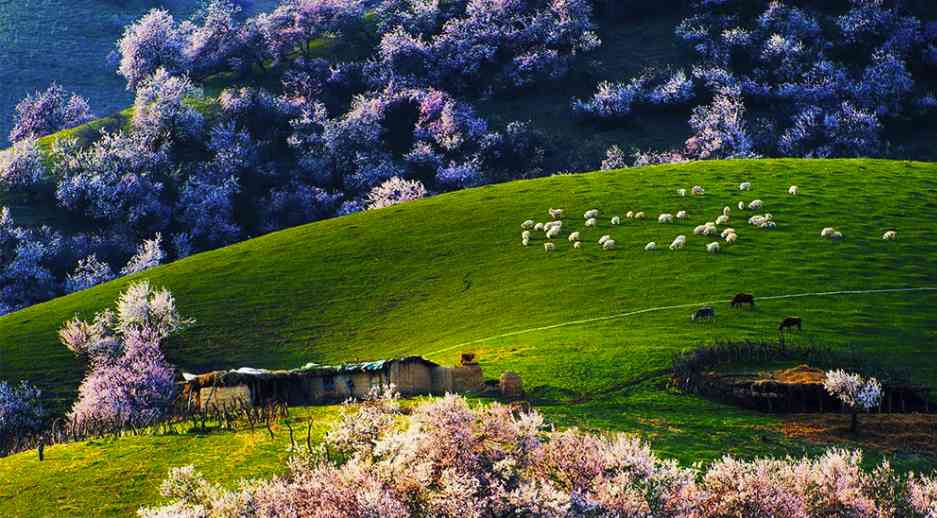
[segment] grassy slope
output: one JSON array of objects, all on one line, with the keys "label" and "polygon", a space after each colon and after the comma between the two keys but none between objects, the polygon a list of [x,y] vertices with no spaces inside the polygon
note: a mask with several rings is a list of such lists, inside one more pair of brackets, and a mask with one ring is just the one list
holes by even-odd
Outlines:
[{"label": "grassy slope", "polygon": [[[778,320],[789,313],[804,316],[807,328],[801,338],[864,351],[889,364],[910,366],[921,381],[937,383],[934,308],[937,292],[763,301],[756,312],[731,311],[719,304],[716,322],[697,326],[688,321],[689,310],[675,310],[463,344],[507,332],[655,306],[724,299],[741,290],[767,295],[829,290],[937,285],[937,243],[929,233],[937,200],[937,165],[910,162],[785,160],[709,162],[523,181],[453,193],[397,207],[334,219],[283,231],[155,269],[140,276],[172,289],[184,314],[195,317],[199,324],[167,345],[170,360],[193,371],[222,367],[292,367],[308,361],[338,361],[423,353],[441,362],[454,362],[462,350],[477,351],[489,378],[508,368],[519,372],[547,415],[558,424],[637,432],[652,440],[658,451],[686,462],[716,458],[725,450],[740,455],[797,453],[811,448],[778,434],[777,419],[669,392],[659,371],[667,368],[671,353],[715,339],[770,338]],[[54,338],[60,323],[77,312],[86,317],[110,303],[129,279],[123,279],[0,318],[0,379],[32,379],[59,396],[62,409],[80,381],[82,368]],[[60,453],[73,462],[74,480],[108,476],[146,459],[169,452],[157,469],[148,470],[122,497],[127,505],[150,504],[165,467],[186,462],[189,444],[168,439],[132,439],[119,463],[98,462],[94,445],[68,445]],[[641,249],[648,240],[666,243],[677,233],[691,234],[693,225],[713,219],[723,205],[758,197],[780,223],[775,232],[754,231],[738,213],[733,224],[741,233],[740,243],[716,257],[705,254],[705,238],[691,236],[687,251],[647,253]],[[575,252],[562,240],[556,253],[547,256],[537,240],[530,249],[519,246],[519,221],[542,218],[548,206],[569,209],[568,229],[580,229],[582,212],[595,206],[605,211],[599,229],[587,232],[587,248]],[[638,208],[652,214],[688,209],[692,220],[672,226],[649,221],[609,227],[607,216]],[[31,454],[0,461],[0,471],[17,472],[13,494],[40,481],[26,472]],[[816,233],[827,224],[839,227],[848,238],[839,244],[821,240]],[[935,460],[908,453],[895,460],[905,467],[934,466]],[[604,253],[592,242],[606,232],[617,239],[622,249]],[[708,189],[703,198],[678,198],[673,190],[698,184]],[[0,494],[0,513],[25,504],[23,498]],[[898,227],[899,242],[880,241],[883,229]],[[735,187],[742,180],[752,180],[755,189],[741,197]],[[788,184],[799,183],[804,194],[795,198],[785,194]],[[250,472],[218,468],[225,481]],[[61,497],[76,502],[88,496],[71,488]],[[269,467],[261,449],[255,461]]]}]

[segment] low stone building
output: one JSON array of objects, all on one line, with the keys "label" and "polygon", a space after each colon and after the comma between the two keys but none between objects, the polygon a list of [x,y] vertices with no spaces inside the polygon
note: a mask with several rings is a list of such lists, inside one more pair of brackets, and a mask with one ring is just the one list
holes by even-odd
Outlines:
[{"label": "low stone building", "polygon": [[342,401],[351,397],[359,398],[367,395],[373,388],[393,384],[401,395],[408,396],[480,391],[484,389],[483,372],[471,354],[464,354],[461,365],[454,367],[445,367],[418,356],[395,359],[333,365],[321,365],[313,363],[292,370],[271,370],[248,368],[212,372],[199,375],[183,374],[185,379],[182,394],[184,404],[200,408],[247,405],[261,405],[271,402],[284,402],[293,406]]}]

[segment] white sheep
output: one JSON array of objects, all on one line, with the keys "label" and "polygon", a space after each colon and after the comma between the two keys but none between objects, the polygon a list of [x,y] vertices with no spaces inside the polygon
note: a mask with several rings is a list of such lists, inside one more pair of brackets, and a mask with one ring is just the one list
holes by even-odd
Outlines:
[{"label": "white sheep", "polygon": [[611,240],[611,236],[609,235],[603,235],[600,239],[599,237],[598,244],[603,246],[606,241]]},{"label": "white sheep", "polygon": [[736,233],[735,229],[730,227],[724,229],[721,233],[721,237],[724,238],[728,235],[731,234]]},{"label": "white sheep", "polygon": [[616,243],[613,239],[609,239],[602,243],[602,246],[603,250],[612,250],[616,248]]},{"label": "white sheep", "polygon": [[771,213],[765,213],[764,216],[766,221],[770,221],[773,220],[773,214]]},{"label": "white sheep", "polygon": [[534,227],[534,230],[540,232],[544,230],[544,224],[542,223],[536,223]]},{"label": "white sheep", "polygon": [[582,243],[581,241],[577,241],[573,243],[573,248],[575,249],[579,249],[582,247]]},{"label": "white sheep", "polygon": [[593,219],[598,217],[599,215],[599,210],[597,209],[592,209],[584,213],[584,219],[588,220],[589,219]]},{"label": "white sheep", "polygon": [[729,206],[725,206],[723,209],[722,214],[728,217],[731,216],[731,209]]},{"label": "white sheep", "polygon": [[534,228],[535,224],[536,223],[532,220],[525,220],[521,225],[522,230],[530,230]]},{"label": "white sheep", "polygon": [[611,224],[614,225],[618,225],[621,223],[621,219],[620,216],[613,216],[610,221]]},{"label": "white sheep", "polygon": [[884,240],[888,240],[895,241],[897,238],[897,234],[895,230],[888,230],[883,234],[882,239]]},{"label": "white sheep", "polygon": [[706,247],[707,252],[711,254],[715,254],[719,253],[721,248],[719,242],[710,242]]},{"label": "white sheep", "polygon": [[678,189],[677,190],[677,194],[682,197],[686,197],[687,195],[687,193],[686,189],[682,188]]},{"label": "white sheep", "polygon": [[700,196],[704,195],[705,191],[704,190],[701,186],[697,185],[693,186],[691,191],[694,196]]},{"label": "white sheep", "polygon": [[744,201],[740,201],[738,204],[738,209],[740,210],[744,210],[746,207],[746,205]]},{"label": "white sheep", "polygon": [[740,191],[749,191],[751,188],[751,183],[746,181],[747,182],[744,182],[740,183],[739,188]]},{"label": "white sheep", "polygon": [[628,211],[625,216],[628,219],[633,219],[634,217],[634,211]]},{"label": "white sheep", "polygon": [[762,223],[759,227],[760,228],[768,230],[772,230],[776,228],[776,224],[775,222],[770,220],[767,220]]},{"label": "white sheep", "polygon": [[676,215],[676,219],[683,220],[688,218],[688,216],[687,211],[683,210],[679,211],[678,211]]},{"label": "white sheep", "polygon": [[549,208],[548,213],[552,219],[557,220],[562,218],[564,214],[564,213],[563,209],[557,209]]},{"label": "white sheep", "polygon": [[572,242],[576,242],[581,240],[580,233],[581,232],[575,231],[577,232],[572,232],[568,237],[568,241]]},{"label": "white sheep", "polygon": [[706,225],[699,225],[694,228],[694,232],[693,230],[694,235],[704,235],[707,229]]},{"label": "white sheep", "polygon": [[647,251],[656,251],[657,247],[656,242],[650,242],[645,246],[644,250]]},{"label": "white sheep", "polygon": [[641,220],[645,219],[645,213],[642,211],[638,212],[637,211],[634,215],[634,219]]},{"label": "white sheep", "polygon": [[788,193],[795,196],[799,194],[799,187],[796,185],[791,185],[788,190]]},{"label": "white sheep", "polygon": [[556,226],[552,226],[547,229],[546,234],[546,239],[553,239],[559,237],[561,232],[561,228]]},{"label": "white sheep", "polygon": [[763,208],[763,201],[759,199],[758,199],[751,201],[748,205],[748,209],[751,210],[759,210]]},{"label": "white sheep", "polygon": [[670,245],[669,249],[673,250],[684,249],[686,242],[686,236],[682,235],[678,235]]},{"label": "white sheep", "polygon": [[658,220],[659,223],[673,223],[674,219],[673,215],[669,213],[663,213],[659,215]]},{"label": "white sheep", "polygon": [[591,218],[587,220],[586,219],[585,226],[588,227],[594,227],[597,225],[597,221],[595,218]]},{"label": "white sheep", "polygon": [[556,248],[554,243],[550,242],[546,242],[548,243],[544,243],[544,246],[545,252],[553,252]]},{"label": "white sheep", "polygon": [[529,240],[531,236],[531,232],[528,230],[524,230],[522,233],[522,240]]},{"label": "white sheep", "polygon": [[834,231],[832,235],[829,237],[833,240],[836,241],[844,239],[844,237],[842,233],[838,231]]},{"label": "white sheep", "polygon": [[543,226],[544,231],[549,231],[549,230],[554,228],[558,229],[562,229],[563,224],[562,221],[549,221],[551,222],[544,223]]},{"label": "white sheep", "polygon": [[754,215],[749,218],[748,222],[750,225],[758,227],[764,224],[768,220],[762,215]]},{"label": "white sheep", "polygon": [[835,231],[836,230],[832,227],[826,227],[821,230],[820,235],[821,237],[826,238],[831,238]]},{"label": "white sheep", "polygon": [[529,244],[529,239],[523,238],[522,239],[522,246],[527,247]]},{"label": "white sheep", "polygon": [[738,238],[737,234],[735,233],[731,233],[724,237],[727,244],[734,244]]},{"label": "white sheep", "polygon": [[729,216],[723,214],[719,216],[718,216],[715,222],[718,225],[723,225],[727,224],[731,221],[730,220]]}]

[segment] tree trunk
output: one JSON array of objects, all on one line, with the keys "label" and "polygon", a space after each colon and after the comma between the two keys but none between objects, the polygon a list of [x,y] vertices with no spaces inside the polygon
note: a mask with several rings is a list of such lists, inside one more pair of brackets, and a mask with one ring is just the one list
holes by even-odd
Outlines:
[{"label": "tree trunk", "polygon": [[856,433],[857,432],[858,424],[858,413],[854,411],[854,412],[851,413],[850,432],[852,433]]}]

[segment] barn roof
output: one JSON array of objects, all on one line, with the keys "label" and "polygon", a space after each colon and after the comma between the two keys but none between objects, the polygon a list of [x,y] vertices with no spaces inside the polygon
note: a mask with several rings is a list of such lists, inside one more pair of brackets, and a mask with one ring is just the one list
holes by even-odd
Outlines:
[{"label": "barn roof", "polygon": [[380,372],[394,363],[408,363],[419,362],[432,367],[438,364],[419,356],[407,356],[402,358],[350,363],[327,365],[310,362],[298,368],[286,370],[275,370],[246,367],[230,370],[220,370],[198,375],[182,372],[185,382],[195,386],[227,386],[243,384],[254,381],[295,379],[367,372]]}]

